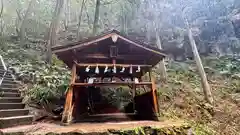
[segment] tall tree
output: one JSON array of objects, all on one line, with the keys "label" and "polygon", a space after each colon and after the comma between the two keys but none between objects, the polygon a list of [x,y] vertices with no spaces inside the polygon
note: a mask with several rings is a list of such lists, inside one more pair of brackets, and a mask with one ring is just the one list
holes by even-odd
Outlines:
[{"label": "tall tree", "polygon": [[212,95],[210,86],[208,82],[206,74],[203,67],[201,59],[199,55],[195,40],[194,39],[191,28],[189,25],[189,23],[186,17],[184,17],[184,10],[187,8],[183,9],[182,14],[183,19],[187,29],[189,41],[190,41],[190,45],[191,45],[195,61],[196,61],[197,68],[200,74],[202,84],[203,88],[203,93],[204,91],[205,98],[208,103],[213,104],[214,101]]},{"label": "tall tree", "polygon": [[[152,1],[153,5],[153,7],[159,12],[154,12],[154,23],[156,34],[156,43],[158,48],[161,49],[162,49],[162,47],[161,38],[159,34],[162,28],[163,23],[162,20],[163,20],[164,8],[163,8],[166,3],[165,4],[165,0],[162,0],[160,3],[158,0],[154,1],[154,0]],[[167,78],[167,70],[165,64],[165,60],[163,59],[164,60],[160,61],[159,65],[161,77],[161,80],[164,82],[166,82]]]},{"label": "tall tree", "polygon": [[1,25],[0,23],[1,27],[0,25],[1,29],[1,35],[3,35],[3,21],[2,16],[3,18],[3,13],[4,7],[3,0],[1,0],[1,4],[0,17],[1,20],[0,21]]},{"label": "tall tree", "polygon": [[64,14],[65,12],[64,26],[65,30],[67,30],[68,29],[71,18],[71,9],[70,11],[71,7],[71,1],[69,0],[65,0],[65,5],[64,3],[65,7],[65,11]]},{"label": "tall tree", "polygon": [[27,24],[28,19],[31,14],[30,14],[32,11],[36,2],[36,0],[31,0],[26,11],[22,20],[22,23],[20,29],[20,43],[21,45],[24,44],[26,36],[26,32],[25,31]]},{"label": "tall tree", "polygon": [[100,0],[96,0],[96,3],[95,14],[93,26],[93,35],[95,35],[98,31],[98,24],[99,20],[100,8],[100,3],[101,5]]},{"label": "tall tree", "polygon": [[[164,60],[160,61],[159,65],[161,76],[161,80],[164,82],[166,82],[167,78],[167,70],[165,64],[165,60],[163,59]],[[158,30],[156,30],[156,43],[158,48],[161,49],[162,49],[161,39],[158,33]]]},{"label": "tall tree", "polygon": [[47,62],[51,64],[52,60],[52,54],[51,47],[55,45],[56,43],[57,37],[56,37],[58,25],[59,25],[59,21],[60,17],[64,2],[64,0],[57,0],[56,3],[55,9],[54,11],[52,20],[50,25],[49,36],[47,48]]},{"label": "tall tree", "polygon": [[80,30],[82,19],[83,10],[86,0],[82,0],[80,11],[78,19],[78,23],[77,32],[77,38],[79,41],[80,37]]}]

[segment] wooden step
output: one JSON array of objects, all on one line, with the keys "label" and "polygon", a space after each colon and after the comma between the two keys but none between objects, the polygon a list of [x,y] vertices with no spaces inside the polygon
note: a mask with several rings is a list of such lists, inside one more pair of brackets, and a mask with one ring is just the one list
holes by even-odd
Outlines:
[{"label": "wooden step", "polygon": [[0,110],[0,118],[9,117],[17,116],[21,116],[28,115],[29,111],[28,109],[9,109],[7,110]]},{"label": "wooden step", "polygon": [[20,97],[0,97],[0,103],[21,103],[22,102],[22,98]]},{"label": "wooden step", "polygon": [[12,92],[0,92],[0,97],[20,97],[22,95],[20,93]]},{"label": "wooden step", "polygon": [[17,92],[15,93],[19,92],[19,89],[17,88],[8,88],[4,87],[6,88],[1,87],[0,90],[0,92]]},{"label": "wooden step", "polygon": [[23,109],[25,106],[25,104],[21,103],[0,103],[0,110],[3,109],[1,110],[6,109]]},{"label": "wooden step", "polygon": [[16,126],[23,125],[27,125],[31,124],[33,119],[33,115],[23,115],[25,116],[20,116],[10,117],[0,118],[0,129],[11,127]]}]

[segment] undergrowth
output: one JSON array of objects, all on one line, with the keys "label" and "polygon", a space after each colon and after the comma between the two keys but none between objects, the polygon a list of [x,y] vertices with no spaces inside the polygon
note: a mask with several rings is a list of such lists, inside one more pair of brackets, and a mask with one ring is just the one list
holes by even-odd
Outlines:
[{"label": "undergrowth", "polygon": [[[232,94],[233,95],[240,95],[239,90],[240,89],[239,85],[240,79],[231,75],[237,74],[240,68],[238,62],[240,61],[235,58],[228,58],[224,57],[219,59],[207,58],[203,60],[206,68],[207,65],[210,70],[207,72],[208,78],[212,91],[215,101],[214,107],[211,105],[205,102],[200,82],[200,78],[197,71],[194,61],[189,61],[185,63],[172,62],[167,65],[168,73],[168,81],[165,83],[161,83],[158,92],[159,96],[160,106],[162,117],[166,117],[168,119],[172,119],[176,120],[183,119],[189,122],[194,128],[197,135],[204,135],[223,134],[236,135],[240,133],[240,110],[239,106],[240,102],[240,98],[233,98]],[[160,79],[160,78],[156,68],[156,77],[160,83]],[[223,69],[225,73],[222,74]]]}]

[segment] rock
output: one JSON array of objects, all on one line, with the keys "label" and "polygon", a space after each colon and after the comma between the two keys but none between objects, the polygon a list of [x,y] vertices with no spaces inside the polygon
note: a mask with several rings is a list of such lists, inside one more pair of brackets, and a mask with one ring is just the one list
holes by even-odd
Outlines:
[{"label": "rock", "polygon": [[236,74],[235,74],[231,76],[233,79],[240,79],[240,73]]},{"label": "rock", "polygon": [[237,103],[240,104],[240,93],[235,93],[237,94],[231,94],[231,98]]},{"label": "rock", "polygon": [[33,121],[36,121],[44,118],[48,116],[47,112],[43,110],[30,107],[29,109],[30,111],[30,115],[31,115],[35,116],[33,117]]},{"label": "rock", "polygon": [[178,98],[180,99],[176,99],[174,105],[179,108],[182,109],[187,108],[187,104],[183,101],[185,100]]},{"label": "rock", "polygon": [[213,74],[217,71],[215,70],[210,67],[204,67],[205,72],[208,74]]}]

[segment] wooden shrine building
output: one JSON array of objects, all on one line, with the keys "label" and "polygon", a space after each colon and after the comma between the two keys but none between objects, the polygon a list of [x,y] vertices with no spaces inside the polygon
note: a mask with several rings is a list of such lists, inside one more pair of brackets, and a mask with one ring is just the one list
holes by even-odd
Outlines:
[{"label": "wooden shrine building", "polygon": [[[83,41],[77,42],[62,46],[56,46],[52,48],[53,53],[55,53],[59,59],[61,59],[68,67],[72,69],[72,75],[70,85],[66,95],[66,98],[62,120],[63,123],[70,123],[72,120],[74,110],[74,106],[82,105],[75,98],[80,98],[75,94],[87,87],[115,86],[129,86],[132,90],[133,96],[136,91],[136,87],[147,86],[151,89],[151,94],[153,105],[152,107],[155,114],[159,113],[158,104],[158,100],[156,94],[156,88],[155,84],[154,79],[151,74],[151,70],[157,63],[163,59],[166,55],[163,51],[154,47],[140,43],[136,41],[133,41],[121,35],[118,31],[114,30],[112,31],[95,37],[89,38]],[[149,75],[147,82],[142,78],[145,74]],[[114,80],[114,78],[118,78],[118,81]]]}]

